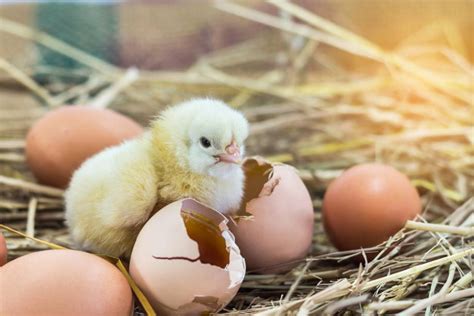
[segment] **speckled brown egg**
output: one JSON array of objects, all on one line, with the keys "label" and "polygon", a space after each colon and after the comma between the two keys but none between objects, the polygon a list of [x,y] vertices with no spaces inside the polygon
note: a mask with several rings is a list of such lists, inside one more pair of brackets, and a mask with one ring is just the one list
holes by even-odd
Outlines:
[{"label": "speckled brown egg", "polygon": [[1,296],[0,315],[105,315],[130,316],[132,308],[132,292],[125,277],[114,265],[99,257],[88,253],[70,250],[47,250],[33,253],[23,256],[8,263],[0,269],[0,290]]},{"label": "speckled brown egg", "polygon": [[406,221],[414,218],[420,213],[422,206],[417,190],[412,186],[408,177],[401,173],[391,166],[381,164],[372,163],[355,166],[347,170],[330,184],[325,194],[322,208],[324,225],[327,233],[334,245],[341,250],[349,250],[375,246],[383,242],[400,230],[404,226]]},{"label": "speckled brown egg", "polygon": [[84,106],[64,106],[48,113],[33,125],[26,138],[26,156],[28,165],[35,176],[40,183],[61,188],[66,187],[74,171],[88,158],[107,147],[119,144],[123,141],[140,135],[144,130],[141,126],[127,117],[108,109],[101,109]]},{"label": "speckled brown egg", "polygon": [[2,233],[0,231],[0,267],[4,265],[7,261],[7,257],[8,251],[5,239]]},{"label": "speckled brown egg", "polygon": [[245,275],[245,262],[226,224],[227,220],[222,214],[191,199],[183,199],[170,204],[158,211],[145,225],[140,232],[133,249],[130,264],[130,274],[158,313],[162,315],[207,315],[221,310],[236,294]]},{"label": "speckled brown egg", "polygon": [[242,207],[238,215],[230,225],[231,230],[234,234],[238,245],[247,263],[248,270],[261,273],[277,273],[287,271],[302,261],[310,249],[312,242],[314,222],[314,215],[311,197],[303,182],[293,167],[282,164],[272,164],[259,157],[247,158],[243,163],[243,169],[246,175],[245,190]]}]

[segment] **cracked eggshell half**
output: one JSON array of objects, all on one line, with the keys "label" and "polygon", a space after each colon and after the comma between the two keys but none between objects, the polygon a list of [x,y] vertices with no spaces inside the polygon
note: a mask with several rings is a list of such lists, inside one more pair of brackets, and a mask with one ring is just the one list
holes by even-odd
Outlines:
[{"label": "cracked eggshell half", "polygon": [[314,215],[311,197],[303,182],[293,167],[285,164],[272,164],[260,157],[246,158],[242,165],[246,176],[244,197],[240,211],[229,225],[243,256],[244,256],[249,271],[261,273],[281,273],[289,270],[299,263],[309,252],[312,242],[314,222]]},{"label": "cracked eggshell half", "polygon": [[220,310],[231,301],[239,289],[245,275],[245,261],[240,254],[240,250],[235,243],[234,237],[226,225],[227,219],[220,213],[199,203],[192,199],[183,199],[168,205],[157,212],[145,225],[138,236],[132,252],[130,264],[130,274],[157,312],[169,315],[193,315],[216,312]]}]

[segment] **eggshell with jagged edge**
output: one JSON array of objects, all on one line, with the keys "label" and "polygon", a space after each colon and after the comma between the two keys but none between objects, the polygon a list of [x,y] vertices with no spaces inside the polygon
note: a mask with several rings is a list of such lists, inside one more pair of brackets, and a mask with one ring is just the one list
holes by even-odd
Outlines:
[{"label": "eggshell with jagged edge", "polygon": [[260,273],[279,273],[287,271],[302,262],[311,248],[314,224],[314,214],[311,197],[303,182],[293,167],[283,164],[273,164],[260,157],[250,157],[243,162],[243,169],[246,175],[245,190],[242,207],[238,215],[230,225],[231,230],[235,235],[237,243],[247,263],[248,270]]},{"label": "eggshell with jagged edge", "polygon": [[217,312],[230,302],[239,289],[245,275],[245,263],[231,233],[226,225],[227,219],[220,213],[192,199],[183,199],[167,205],[150,218],[140,232],[132,251],[130,265],[130,273],[133,279],[144,293],[158,314],[169,315],[195,315],[213,313]]}]

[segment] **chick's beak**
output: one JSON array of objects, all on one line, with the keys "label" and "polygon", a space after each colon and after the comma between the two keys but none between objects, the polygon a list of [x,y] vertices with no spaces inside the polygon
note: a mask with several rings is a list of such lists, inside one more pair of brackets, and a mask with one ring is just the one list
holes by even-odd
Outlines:
[{"label": "chick's beak", "polygon": [[224,154],[217,155],[217,157],[218,161],[223,162],[239,164],[241,160],[241,155],[239,146],[233,141],[231,144],[226,147],[225,152]]}]

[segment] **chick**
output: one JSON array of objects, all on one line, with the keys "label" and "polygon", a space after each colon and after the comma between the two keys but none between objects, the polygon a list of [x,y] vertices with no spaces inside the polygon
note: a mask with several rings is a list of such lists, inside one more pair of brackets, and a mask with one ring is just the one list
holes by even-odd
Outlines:
[{"label": "chick", "polygon": [[82,249],[117,257],[130,255],[136,237],[147,220],[159,209],[172,202],[185,197],[192,197],[223,213],[228,213],[238,209],[243,195],[244,175],[239,163],[244,153],[244,142],[248,135],[248,123],[244,116],[220,101],[211,99],[195,99],[167,109],[151,123],[150,129],[140,137],[106,149],[85,161],[75,173],[65,194],[66,218],[74,242]]}]

